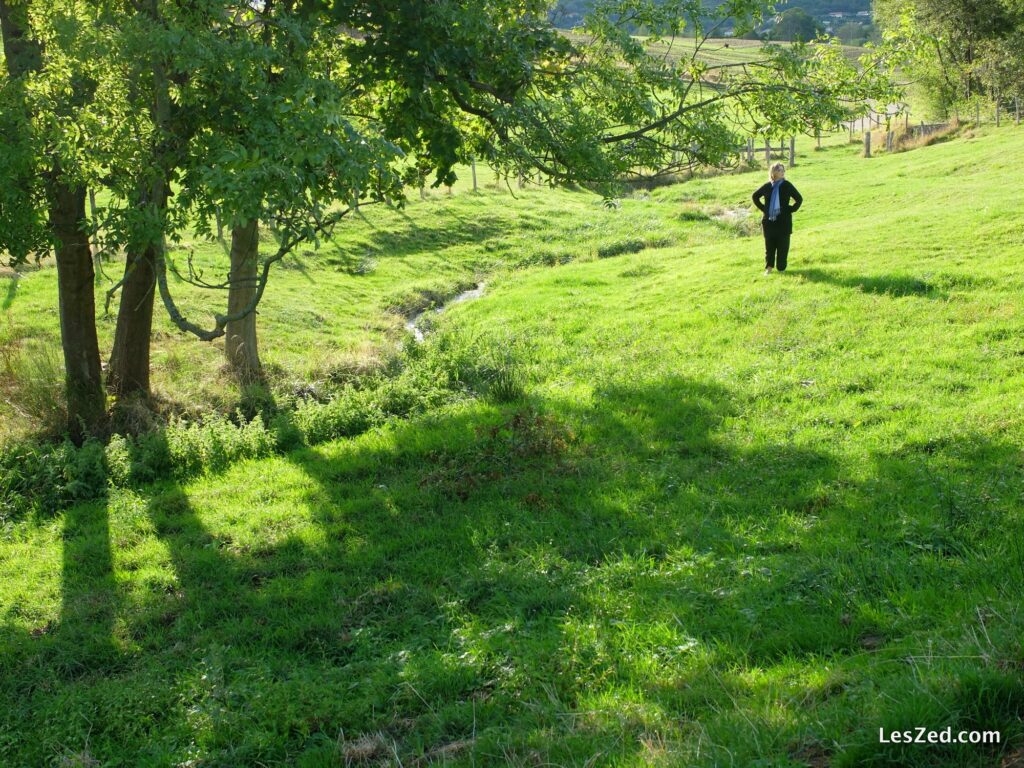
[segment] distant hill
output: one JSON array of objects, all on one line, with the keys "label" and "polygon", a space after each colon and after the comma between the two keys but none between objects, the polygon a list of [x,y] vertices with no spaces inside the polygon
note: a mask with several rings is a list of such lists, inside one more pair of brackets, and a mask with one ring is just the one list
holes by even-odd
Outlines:
[{"label": "distant hill", "polygon": [[[871,12],[871,0],[793,0],[788,3],[780,3],[775,6],[779,11],[794,7],[800,7],[816,18],[825,19],[832,13],[856,14],[862,12]],[[557,26],[564,28],[571,28],[580,24],[585,14],[592,5],[592,0],[560,0],[551,17]]]}]

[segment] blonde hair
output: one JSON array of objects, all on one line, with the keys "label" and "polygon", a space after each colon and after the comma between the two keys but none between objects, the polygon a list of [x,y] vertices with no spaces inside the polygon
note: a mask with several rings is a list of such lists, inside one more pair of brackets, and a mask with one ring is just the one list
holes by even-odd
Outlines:
[{"label": "blonde hair", "polygon": [[775,181],[777,172],[779,177],[784,177],[785,171],[786,169],[783,163],[780,162],[773,165],[770,170],[770,181]]}]

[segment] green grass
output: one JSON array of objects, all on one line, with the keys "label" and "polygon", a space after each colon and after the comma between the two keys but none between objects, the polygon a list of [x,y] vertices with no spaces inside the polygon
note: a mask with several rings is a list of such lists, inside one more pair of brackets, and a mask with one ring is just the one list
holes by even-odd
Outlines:
[{"label": "green grass", "polygon": [[[608,216],[600,199],[584,192],[552,191],[530,184],[523,190],[498,184],[492,170],[479,167],[479,192],[473,194],[467,168],[450,197],[444,188],[430,191],[425,202],[414,189],[405,210],[368,206],[320,249],[305,248],[276,268],[259,312],[260,355],[268,370],[271,388],[278,397],[379,367],[391,357],[403,335],[404,315],[440,302],[488,274],[528,265],[591,258],[625,243],[635,248],[678,241],[689,236],[687,223],[661,219],[640,201],[626,200],[619,216]],[[61,378],[54,270],[26,269],[17,280],[0,275],[0,389],[0,400],[11,407],[0,410],[0,443],[52,428],[61,421],[51,406]],[[152,358],[154,392],[166,413],[198,415],[214,410],[231,415],[245,396],[225,373],[222,345],[201,343],[175,329],[157,300]],[[171,254],[183,274],[190,252],[207,282],[220,282],[226,269],[223,244],[187,240]],[[224,311],[226,294],[187,286],[172,277],[172,289],[186,315],[210,326],[211,311]],[[102,312],[107,290],[123,271],[123,261],[104,265],[106,277],[97,288],[101,353],[106,356],[112,343],[117,311],[116,298],[108,316]],[[262,249],[269,253],[275,245],[269,232],[264,232]]]},{"label": "green grass", "polygon": [[[1015,159],[1024,148],[1024,131],[1005,128],[869,161],[838,139],[788,172],[804,196],[787,275],[761,276],[760,238],[723,211],[743,211],[763,172],[698,180],[638,196],[611,211],[586,194],[556,191],[456,196],[369,219],[341,235],[348,257],[374,246],[379,271],[352,275],[326,253],[310,258],[309,273],[284,272],[262,317],[268,358],[307,371],[309,350],[393,344],[395,325],[384,309],[441,280],[455,284],[487,273],[488,293],[440,314],[422,356],[455,341],[517,372],[522,398],[463,398],[414,419],[394,420],[354,438],[241,464],[186,482],[111,488],[105,499],[6,527],[0,550],[0,763],[15,765],[480,765],[993,766],[1022,753],[1024,638],[1024,485],[1020,193]],[[877,729],[1001,729],[998,748],[879,745]],[[45,338],[46,325],[27,309],[53,299],[44,270],[25,278],[13,305],[18,327]],[[327,319],[314,329],[287,316],[309,305]],[[169,398],[177,381],[158,367]]]}]

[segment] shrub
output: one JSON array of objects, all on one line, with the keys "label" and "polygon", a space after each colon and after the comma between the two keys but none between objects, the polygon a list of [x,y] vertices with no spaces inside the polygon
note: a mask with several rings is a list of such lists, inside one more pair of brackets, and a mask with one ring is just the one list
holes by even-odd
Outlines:
[{"label": "shrub", "polygon": [[106,446],[105,459],[110,482],[114,485],[123,486],[128,484],[132,478],[132,449],[127,437],[120,435],[114,435]]},{"label": "shrub", "polygon": [[365,431],[383,420],[383,414],[374,401],[372,390],[358,390],[347,386],[336,398],[325,404],[308,402],[299,406],[295,414],[294,424],[308,444],[315,444],[342,437],[352,436]]},{"label": "shrub", "polygon": [[56,445],[24,444],[11,447],[0,455],[0,520],[7,522],[29,513],[44,514],[56,512],[68,505],[103,497],[108,487],[104,445],[96,440],[89,440],[80,449],[67,441]]},{"label": "shrub", "polygon": [[262,417],[258,416],[246,423],[239,414],[240,425],[236,425],[222,417],[215,417],[202,424],[174,422],[166,429],[166,441],[173,473],[176,477],[183,478],[209,472],[220,472],[235,461],[271,455],[277,447],[272,432],[266,429]]},{"label": "shrub", "polygon": [[64,485],[63,486],[64,502],[74,503],[102,497],[106,493],[108,485],[104,446],[100,441],[93,439],[84,443],[81,447],[76,449],[72,443],[66,441],[61,447]]},{"label": "shrub", "polygon": [[172,460],[165,433],[161,431],[155,431],[137,436],[128,442],[131,458],[130,479],[136,483],[147,483],[172,474]]},{"label": "shrub", "polygon": [[572,251],[565,249],[555,248],[557,249],[544,249],[531,252],[520,257],[513,265],[517,268],[525,268],[535,266],[554,266],[563,265],[572,262],[576,257]]},{"label": "shrub", "polygon": [[303,442],[303,432],[295,423],[293,412],[279,411],[271,421],[269,427],[279,450],[286,451],[299,447]]},{"label": "shrub", "polygon": [[248,422],[253,420],[258,416],[269,420],[277,411],[277,404],[271,390],[263,383],[250,383],[242,386],[239,402],[237,409],[242,419]]},{"label": "shrub", "polygon": [[505,403],[517,401],[525,396],[527,377],[519,360],[521,341],[513,336],[498,340],[488,339],[484,344],[479,339],[450,335],[439,340],[434,352],[452,380],[451,388],[461,384],[494,403]]},{"label": "shrub", "polygon": [[669,247],[674,245],[676,242],[675,238],[669,235],[661,235],[649,238],[646,242],[646,248],[651,249],[656,249]]}]

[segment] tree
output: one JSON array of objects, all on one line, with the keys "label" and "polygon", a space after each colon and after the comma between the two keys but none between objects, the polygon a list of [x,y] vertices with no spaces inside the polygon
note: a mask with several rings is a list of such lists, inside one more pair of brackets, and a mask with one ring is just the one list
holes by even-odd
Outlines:
[{"label": "tree", "polygon": [[[740,1],[712,8],[696,0],[597,0],[578,39],[557,34],[546,21],[546,2],[513,0],[481,4],[462,0],[440,0],[431,3],[333,2],[329,10],[335,20],[359,33],[350,47],[353,78],[367,89],[389,88],[375,115],[387,126],[385,133],[406,151],[425,152],[444,170],[469,148],[496,164],[526,173],[539,172],[550,179],[611,186],[625,177],[674,172],[697,163],[723,163],[749,130],[804,130],[841,120],[850,104],[885,88],[884,52],[879,50],[863,73],[850,66],[829,46],[764,49],[765,59],[755,65],[710,65],[701,59],[701,48],[727,18],[733,18],[740,33],[762,21],[760,3]],[[662,55],[655,46],[674,42],[686,30],[698,38],[692,53],[680,58]],[[467,135],[453,128],[452,116],[460,112],[476,117],[479,127]],[[634,38],[629,31],[642,26],[650,34],[647,42]]]},{"label": "tree", "polygon": [[997,81],[1006,77],[1008,63],[1012,66],[1016,39],[1024,28],[1024,5],[1017,0],[915,0],[911,4],[892,0],[876,0],[875,14],[884,28],[893,29],[901,25],[912,27],[920,43],[906,69],[928,96],[936,112],[947,115],[960,105],[975,102],[997,87]]},{"label": "tree", "polygon": [[853,46],[862,45],[873,36],[873,29],[871,25],[867,25],[854,21],[850,21],[841,25],[836,32],[836,35],[844,44]]},{"label": "tree", "polygon": [[[47,249],[52,242],[56,253],[60,323],[65,372],[69,435],[77,442],[98,429],[106,414],[95,320],[94,273],[85,212],[85,187],[75,143],[62,130],[85,113],[96,88],[84,56],[55,56],[42,45],[38,29],[32,28],[28,4],[14,0],[0,0],[0,25],[5,55],[6,77],[0,84],[0,100],[3,132],[13,139],[4,151],[5,159],[0,162],[0,186],[6,189],[0,205],[0,252],[7,251],[15,263]],[[81,41],[57,28],[49,40],[55,48],[82,53]],[[32,78],[38,79],[34,95],[25,85]],[[61,66],[49,71],[47,66],[56,60]]]},{"label": "tree", "polygon": [[[321,238],[346,216],[360,192],[383,198],[400,187],[401,178],[392,166],[399,154],[389,142],[345,116],[356,110],[357,95],[331,67],[338,67],[336,35],[315,15],[290,2],[254,4],[209,1],[186,6],[149,0],[119,25],[114,67],[128,74],[130,112],[149,119],[125,121],[133,133],[124,143],[135,151],[117,159],[108,176],[113,199],[108,215],[113,239],[128,251],[110,373],[111,388],[120,394],[148,392],[148,360],[154,295],[158,294],[174,324],[208,342],[227,335],[225,351],[243,379],[259,376],[254,310],[264,294],[271,267],[301,243]],[[231,261],[224,280],[212,282],[190,272],[186,275],[167,259],[165,243],[178,241],[186,228],[210,235],[210,221],[224,215],[232,229]],[[168,269],[196,285],[229,290],[228,313],[215,312],[212,327],[185,316],[174,299]],[[258,251],[258,221],[273,222],[278,248],[260,263]]]},{"label": "tree", "polygon": [[772,40],[797,41],[808,42],[814,40],[823,31],[821,26],[817,20],[801,8],[795,7],[786,10],[779,17],[772,34]]}]

